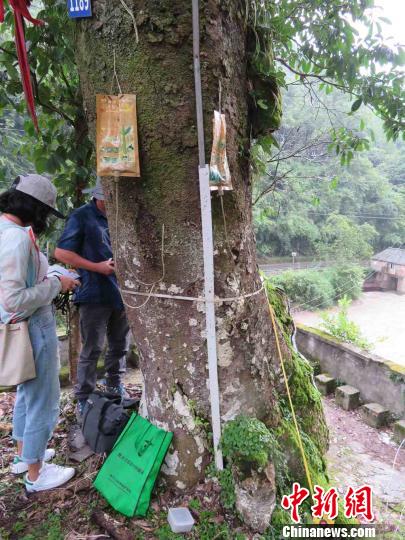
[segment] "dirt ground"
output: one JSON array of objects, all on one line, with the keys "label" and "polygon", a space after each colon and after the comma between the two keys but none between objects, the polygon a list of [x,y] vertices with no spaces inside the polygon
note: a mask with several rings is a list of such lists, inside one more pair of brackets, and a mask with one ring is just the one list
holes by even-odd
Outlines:
[{"label": "dirt ground", "polygon": [[[366,340],[373,344],[372,352],[391,361],[405,366],[405,295],[399,295],[394,292],[368,292],[362,294],[360,298],[352,303],[349,309],[349,318],[358,324]],[[301,311],[294,314],[295,321],[308,326],[320,327],[322,320],[319,312]],[[331,313],[336,312],[337,308],[326,310]]]},{"label": "dirt ground", "polygon": [[[180,497],[169,491],[158,490],[152,501],[151,512],[146,519],[128,520],[113,511],[90,485],[101,465],[100,456],[93,456],[81,464],[77,464],[77,477],[63,489],[26,496],[20,479],[12,478],[7,469],[14,452],[13,443],[10,436],[10,424],[14,393],[2,393],[0,397],[0,537],[4,540],[81,540],[117,538],[121,540],[173,540],[180,537],[171,534],[167,525],[167,511],[170,506],[189,505],[197,523],[191,538],[195,540],[232,540],[243,538],[252,538],[235,518],[221,510],[219,485],[209,479],[195,490]],[[398,445],[392,441],[392,429],[376,430],[363,423],[358,412],[346,412],[336,406],[333,399],[326,398],[324,402],[325,412],[330,430],[330,449],[327,456],[331,486],[336,487],[342,497],[349,485],[355,488],[367,483],[372,487],[377,524],[379,529],[377,538],[393,540],[405,539],[405,448],[397,453]],[[61,406],[61,419],[54,436],[53,444],[58,450],[58,463],[65,463],[68,455],[68,433],[74,417],[71,392],[64,390]],[[139,370],[130,370],[125,383],[132,396],[140,391],[141,380]]]},{"label": "dirt ground", "polygon": [[349,486],[356,487],[366,484],[372,487],[376,521],[383,529],[378,538],[389,538],[384,534],[397,533],[399,538],[405,538],[405,447],[398,452],[398,444],[393,441],[391,428],[377,430],[368,426],[361,420],[360,413],[356,411],[345,411],[337,406],[332,398],[325,398],[324,403],[324,408],[330,432],[330,447],[327,457],[331,479],[331,484],[338,488],[340,495],[344,494]]}]

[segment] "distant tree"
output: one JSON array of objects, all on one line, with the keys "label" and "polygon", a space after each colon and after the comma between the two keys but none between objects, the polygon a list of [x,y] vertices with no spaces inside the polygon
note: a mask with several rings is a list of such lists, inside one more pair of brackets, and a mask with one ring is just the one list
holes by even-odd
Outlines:
[{"label": "distant tree", "polygon": [[373,253],[372,241],[377,234],[375,228],[369,224],[358,225],[343,215],[332,215],[327,219],[326,223],[321,230],[322,243],[319,248],[319,257],[339,263],[344,263],[356,261],[368,260]]},{"label": "distant tree", "polygon": [[[359,118],[347,112],[348,97],[335,90],[324,99],[325,108],[312,99],[304,86],[289,85],[283,93],[284,113],[283,125],[276,135],[279,146],[272,154],[262,154],[263,161],[256,170],[254,185],[254,218],[259,252],[268,255],[290,255],[291,251],[299,251],[303,254],[315,255],[320,241],[320,231],[331,214],[347,215],[355,224],[370,223],[379,234],[372,239],[373,250],[380,250],[390,246],[401,246],[405,241],[405,189],[402,174],[405,143],[401,140],[387,142],[382,127],[382,122],[366,109],[359,113],[361,123],[369,125],[368,136],[374,135],[374,141],[361,152],[357,152],[349,164],[342,167],[336,152],[329,150],[331,121],[351,129],[359,127]],[[306,239],[301,240],[304,228]],[[255,156],[260,153],[255,147]],[[302,249],[297,248],[297,240]]]}]

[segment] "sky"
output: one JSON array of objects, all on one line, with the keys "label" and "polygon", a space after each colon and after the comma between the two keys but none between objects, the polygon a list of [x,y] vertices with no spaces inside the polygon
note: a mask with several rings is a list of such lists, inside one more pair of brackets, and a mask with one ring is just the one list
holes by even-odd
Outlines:
[{"label": "sky", "polygon": [[384,25],[384,35],[388,36],[392,35],[398,43],[405,44],[405,0],[376,0],[376,5],[382,7],[381,15],[391,20],[392,25]]}]

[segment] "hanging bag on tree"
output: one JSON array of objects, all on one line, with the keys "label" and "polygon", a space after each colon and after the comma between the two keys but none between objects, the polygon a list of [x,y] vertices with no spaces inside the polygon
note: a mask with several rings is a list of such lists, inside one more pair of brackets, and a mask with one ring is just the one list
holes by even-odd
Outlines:
[{"label": "hanging bag on tree", "polygon": [[97,164],[97,175],[102,176],[113,176],[140,177],[139,153],[137,127],[137,119],[136,96],[131,94],[105,95],[98,94],[96,98],[97,114],[97,133],[96,142]]},{"label": "hanging bag on tree", "polygon": [[213,190],[219,189],[226,190],[232,190],[231,176],[226,151],[226,116],[217,111],[214,111],[213,126],[213,140],[210,165],[210,189]]},{"label": "hanging bag on tree", "polygon": [[94,483],[94,487],[103,495],[113,508],[128,517],[137,516],[145,516],[149,507],[151,493],[162,464],[172,439],[173,434],[158,428],[142,417],[134,413],[102,467]]}]

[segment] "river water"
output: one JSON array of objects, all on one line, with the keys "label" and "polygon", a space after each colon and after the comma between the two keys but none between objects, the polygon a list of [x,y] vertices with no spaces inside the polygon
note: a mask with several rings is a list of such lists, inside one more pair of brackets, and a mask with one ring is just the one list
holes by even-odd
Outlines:
[{"label": "river water", "polygon": [[[362,294],[359,299],[353,302],[349,309],[349,318],[358,324],[366,340],[373,344],[372,352],[386,359],[405,366],[405,295],[399,295],[394,292],[368,292]],[[321,328],[322,319],[319,312],[301,311],[294,314],[295,321],[306,325]],[[326,310],[330,313],[336,312],[338,308]]]}]

